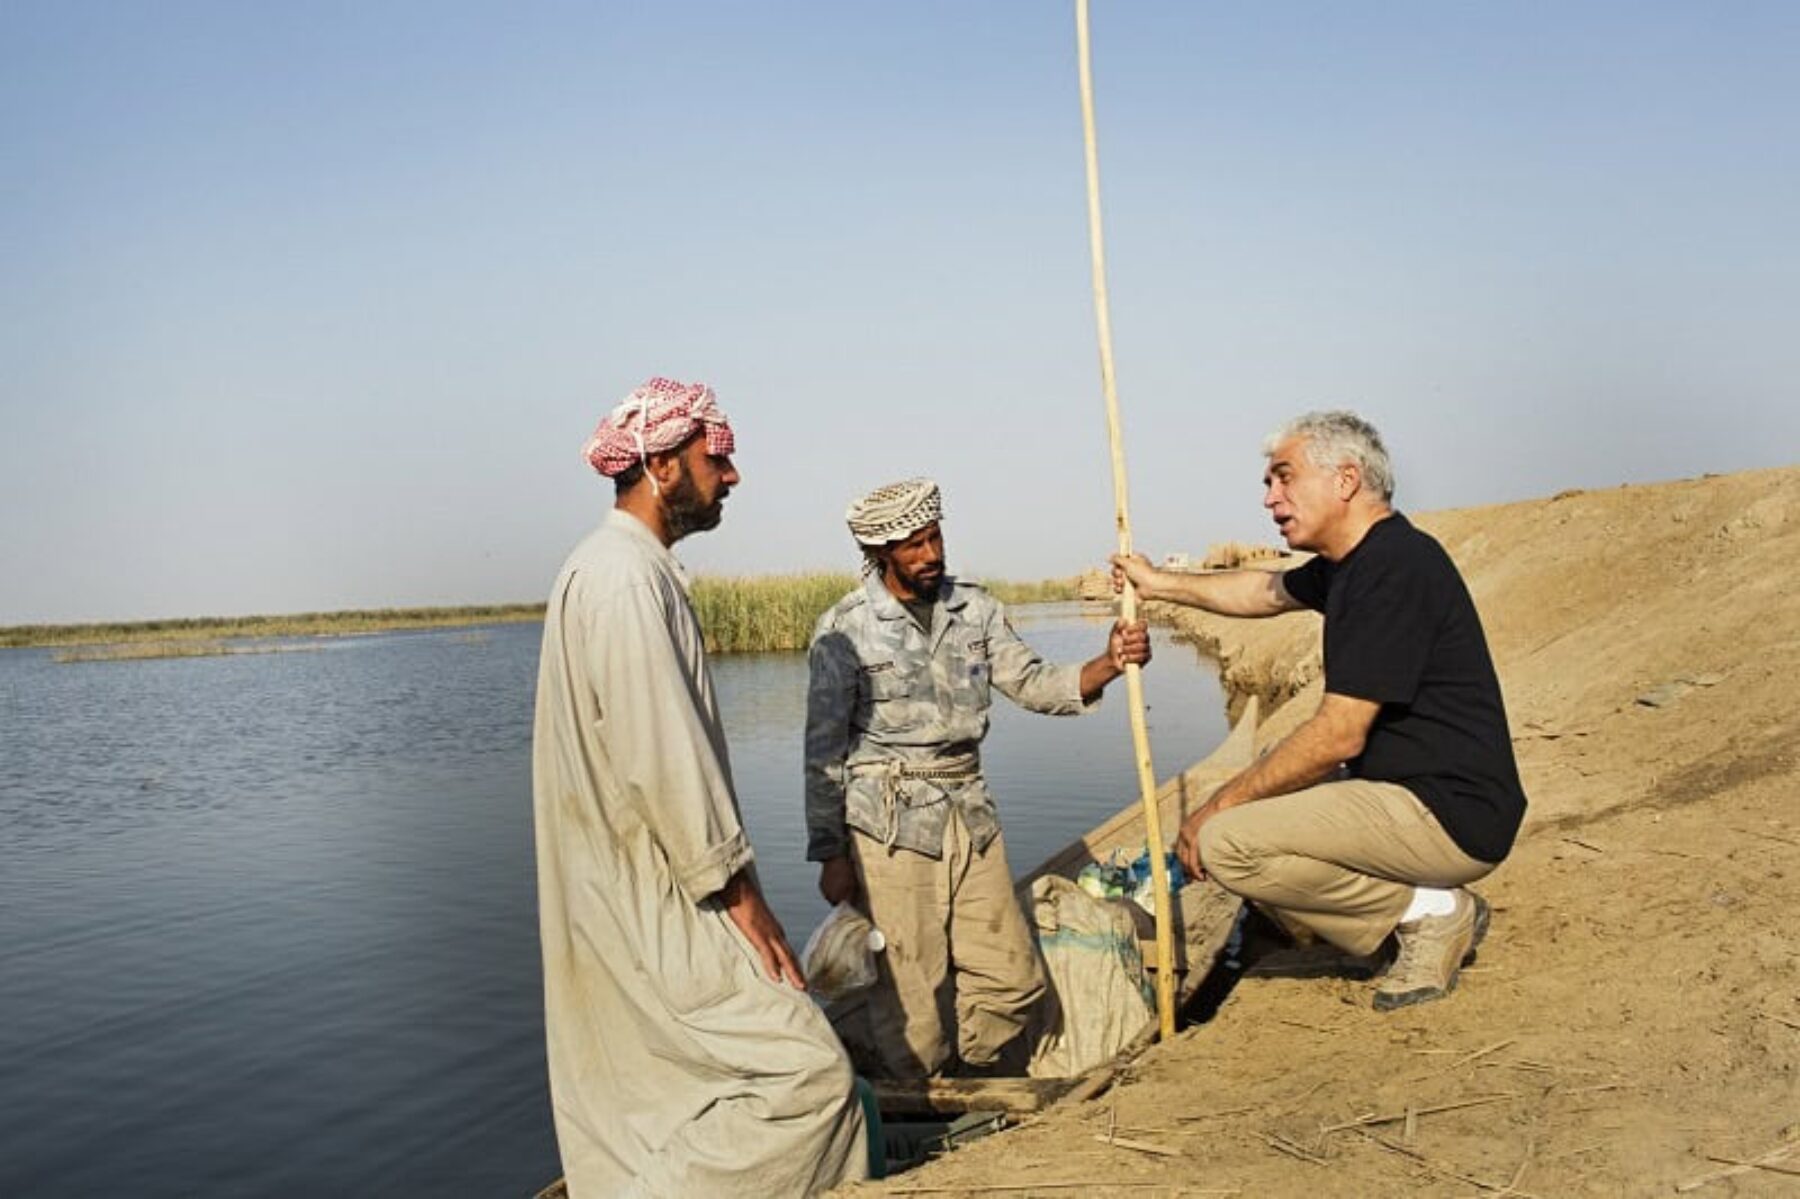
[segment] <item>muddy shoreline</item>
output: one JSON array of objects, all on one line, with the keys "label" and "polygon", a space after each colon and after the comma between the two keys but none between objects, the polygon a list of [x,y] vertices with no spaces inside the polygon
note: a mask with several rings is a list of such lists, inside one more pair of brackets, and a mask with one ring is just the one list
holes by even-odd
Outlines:
[{"label": "muddy shoreline", "polygon": [[[1388,1015],[1371,1010],[1368,980],[1242,977],[1206,1021],[1149,1050],[1111,1092],[1087,1103],[1059,1105],[1021,1127],[958,1150],[884,1185],[894,1193],[970,1194],[1324,1194],[1771,1195],[1791,1193],[1800,1164],[1800,723],[1800,596],[1787,577],[1800,557],[1800,466],[1411,516],[1456,558],[1480,609],[1500,675],[1531,809],[1513,855],[1480,887],[1495,907],[1494,932],[1449,1000]],[[1310,715],[1320,691],[1318,617],[1304,612],[1256,623],[1155,610],[1216,657],[1235,714],[1250,693],[1264,701],[1264,745]]]}]

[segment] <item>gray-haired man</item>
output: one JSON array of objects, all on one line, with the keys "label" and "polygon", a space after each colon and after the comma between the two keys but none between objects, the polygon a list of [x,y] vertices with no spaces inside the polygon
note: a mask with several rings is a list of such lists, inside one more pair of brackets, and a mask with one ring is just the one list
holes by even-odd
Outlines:
[{"label": "gray-haired man", "polygon": [[1144,598],[1175,602],[1230,616],[1265,617],[1305,607],[1324,612],[1325,693],[1315,714],[1252,766],[1230,780],[1182,825],[1177,850],[1185,867],[1262,906],[1287,927],[1304,929],[1355,955],[1371,954],[1397,932],[1400,954],[1378,987],[1373,1004],[1384,1011],[1447,995],[1487,929],[1488,906],[1465,885],[1488,874],[1510,851],[1526,805],[1511,746],[1501,693],[1473,600],[1443,547],[1392,508],[1393,476],[1387,453],[1374,427],[1349,412],[1300,416],[1267,439],[1264,502],[1288,546],[1318,555],[1286,574],[1253,571],[1191,576],[1156,570],[1142,557],[1115,558],[1115,584],[1127,575]]},{"label": "gray-haired man", "polygon": [[1088,711],[1127,663],[1145,663],[1151,654],[1145,626],[1114,623],[1106,651],[1081,666],[1047,664],[1015,634],[999,601],[979,587],[946,574],[938,487],[925,479],[880,487],[851,506],[846,519],[865,556],[865,580],[819,619],[812,644],[805,752],[808,859],[821,862],[820,891],[833,904],[859,897],[888,943],[868,1006],[878,1063],[891,1078],[920,1078],[951,1065],[951,1045],[964,1067],[991,1068],[1020,1032],[1045,988],[1042,966],[1014,893],[994,803],[980,772],[979,745],[987,730],[991,688],[1031,711],[1065,716]]}]

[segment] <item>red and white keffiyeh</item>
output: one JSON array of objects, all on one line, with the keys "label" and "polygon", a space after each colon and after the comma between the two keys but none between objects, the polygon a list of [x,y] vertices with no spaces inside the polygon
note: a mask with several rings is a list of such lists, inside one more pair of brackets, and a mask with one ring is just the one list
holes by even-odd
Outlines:
[{"label": "red and white keffiyeh", "polygon": [[583,448],[583,456],[602,476],[613,477],[646,460],[649,454],[676,449],[696,433],[704,431],[708,454],[724,456],[735,452],[735,440],[729,422],[717,406],[714,390],[701,383],[687,384],[657,376],[633,391],[602,420]]}]

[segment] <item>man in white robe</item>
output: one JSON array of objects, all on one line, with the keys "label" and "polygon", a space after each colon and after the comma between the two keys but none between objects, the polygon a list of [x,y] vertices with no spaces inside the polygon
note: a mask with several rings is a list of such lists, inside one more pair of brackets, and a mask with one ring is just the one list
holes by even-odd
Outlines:
[{"label": "man in white robe", "polygon": [[567,1185],[574,1199],[620,1195],[804,1195],[867,1176],[864,1121],[847,1058],[825,1019],[807,995],[791,947],[761,894],[737,806],[716,698],[684,574],[668,548],[682,535],[717,525],[735,474],[732,433],[708,388],[655,379],[638,390],[603,421],[584,453],[596,470],[616,480],[616,507],[567,559],[548,600],[537,697],[533,766],[548,1058],[555,1123]]}]

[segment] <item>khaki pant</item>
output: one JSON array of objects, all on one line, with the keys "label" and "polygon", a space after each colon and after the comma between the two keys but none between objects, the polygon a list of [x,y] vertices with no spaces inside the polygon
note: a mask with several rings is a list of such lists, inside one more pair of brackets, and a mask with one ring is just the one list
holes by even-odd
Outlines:
[{"label": "khaki pant", "polygon": [[854,829],[852,849],[870,916],[886,940],[877,983],[868,994],[872,1040],[890,1077],[918,1079],[941,1070],[949,1060],[952,1029],[958,1057],[967,1064],[989,1065],[1025,1027],[1032,1007],[1044,994],[1047,985],[1035,941],[1017,902],[1001,836],[996,835],[983,852],[974,851],[961,816],[953,810],[947,823],[942,858],[933,859],[909,850],[890,848]]},{"label": "khaki pant", "polygon": [[1373,953],[1393,929],[1411,901],[1415,886],[1455,888],[1485,876],[1494,866],[1465,855],[1416,796],[1397,784],[1348,779],[1241,805],[1210,819],[1200,831],[1199,848],[1203,868],[1225,889],[1261,905],[1289,927],[1297,925],[1353,954]]}]

